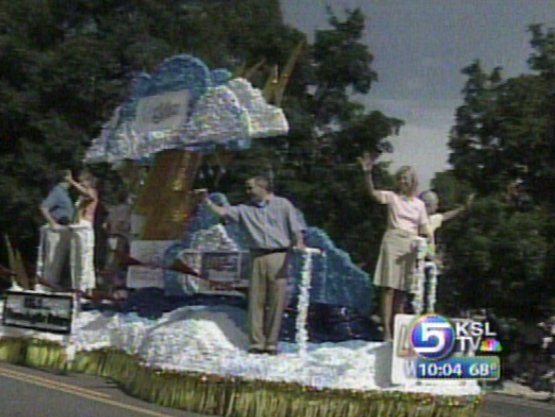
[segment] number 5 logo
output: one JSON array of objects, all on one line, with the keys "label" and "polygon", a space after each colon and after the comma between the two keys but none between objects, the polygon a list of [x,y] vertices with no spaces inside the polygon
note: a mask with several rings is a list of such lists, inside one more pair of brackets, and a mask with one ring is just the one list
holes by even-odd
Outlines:
[{"label": "number 5 logo", "polygon": [[449,355],[453,350],[455,339],[455,332],[449,320],[442,316],[436,315],[428,315],[422,317],[415,322],[412,328],[411,337],[412,346],[417,355],[429,359],[440,359]]}]

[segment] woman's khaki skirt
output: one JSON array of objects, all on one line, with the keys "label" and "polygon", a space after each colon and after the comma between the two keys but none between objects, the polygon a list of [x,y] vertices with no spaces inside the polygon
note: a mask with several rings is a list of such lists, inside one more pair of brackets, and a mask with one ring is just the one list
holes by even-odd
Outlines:
[{"label": "woman's khaki skirt", "polygon": [[385,232],[380,249],[379,258],[376,267],[374,279],[375,286],[387,287],[399,290],[406,291],[410,288],[410,282],[413,271],[415,265],[416,255],[414,248],[414,242],[416,235],[407,231],[399,229],[390,229]]}]

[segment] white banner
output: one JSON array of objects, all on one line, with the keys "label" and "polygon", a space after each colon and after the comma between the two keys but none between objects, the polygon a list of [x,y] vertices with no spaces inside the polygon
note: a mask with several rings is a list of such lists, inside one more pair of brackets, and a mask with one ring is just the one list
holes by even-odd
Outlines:
[{"label": "white banner", "polygon": [[394,336],[391,378],[392,383],[396,385],[411,386],[419,385],[420,386],[458,386],[463,387],[476,386],[477,382],[468,380],[438,380],[416,379],[416,364],[417,356],[413,349],[410,339],[411,325],[414,319],[421,316],[402,314],[398,314],[395,316],[394,329]]},{"label": "white banner", "polygon": [[153,287],[164,288],[163,269],[156,267],[163,265],[164,254],[170,245],[174,244],[176,241],[131,241],[130,256],[135,259],[150,266],[131,266],[128,268],[127,281],[128,288],[136,288]]},{"label": "white banner", "polygon": [[188,90],[181,90],[174,92],[170,92],[163,94],[146,97],[139,100],[137,108],[136,117],[133,123],[133,129],[139,134],[156,131],[169,130],[177,129],[185,124],[189,108],[190,94]]},{"label": "white banner", "polygon": [[395,315],[394,332],[393,354],[392,363],[392,370],[391,375],[392,383],[401,385],[414,384],[416,379],[415,362],[416,364],[416,355],[412,348],[410,341],[409,326],[413,319],[418,316],[401,314]]},{"label": "white banner", "polygon": [[223,283],[231,284],[239,282],[241,278],[241,253],[237,252],[206,252],[202,254],[202,275],[209,279]]},{"label": "white banner", "polygon": [[[187,249],[179,253],[178,258],[186,264],[196,270],[201,272],[202,276],[212,281],[212,284],[205,280],[202,280],[196,277],[184,274],[180,275],[180,284],[184,292],[188,294],[203,293],[201,294],[243,295],[233,288],[244,288],[248,287],[248,280],[242,279],[244,264],[248,262],[248,253],[236,251],[220,251],[216,250],[203,252]],[[220,287],[218,283],[222,284]]]},{"label": "white banner", "polygon": [[71,326],[73,315],[73,294],[67,293],[39,293],[28,291],[7,291],[2,317],[2,324],[5,326],[11,326],[55,333],[69,334],[71,331]]}]

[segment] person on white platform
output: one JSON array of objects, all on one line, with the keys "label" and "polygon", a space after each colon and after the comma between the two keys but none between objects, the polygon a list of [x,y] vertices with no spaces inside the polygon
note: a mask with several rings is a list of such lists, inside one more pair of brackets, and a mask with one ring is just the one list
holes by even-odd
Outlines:
[{"label": "person on white platform", "polygon": [[96,281],[94,263],[94,232],[93,225],[95,212],[98,204],[98,193],[96,189],[96,179],[90,172],[85,170],[79,176],[79,181],[75,181],[69,172],[66,181],[79,192],[80,195],[76,203],[76,213],[74,221],[71,227],[71,268],[72,288],[83,292],[90,293],[95,287]]},{"label": "person on white platform", "polygon": [[37,262],[37,274],[40,281],[44,284],[37,284],[36,289],[41,290],[48,289],[47,285],[58,286],[60,282],[61,275],[69,254],[70,242],[70,230],[68,226],[71,222],[74,216],[74,206],[68,192],[70,185],[67,179],[69,170],[62,170],[57,173],[57,184],[52,188],[47,196],[40,204],[40,211],[47,222],[48,223],[40,228],[40,239]]},{"label": "person on white platform", "polygon": [[248,320],[250,345],[249,352],[255,354],[265,353],[272,355],[276,354],[283,313],[286,306],[286,296],[289,258],[288,252],[291,247],[304,251],[303,226],[293,205],[287,199],[275,195],[267,178],[258,175],[248,179],[245,185],[250,201],[236,206],[219,206],[211,201],[206,189],[195,191],[202,196],[202,200],[212,212],[233,222],[237,223],[246,234],[249,240],[252,259],[251,277],[249,287]]},{"label": "person on white platform", "polygon": [[366,152],[358,160],[362,169],[367,189],[372,198],[379,203],[387,205],[388,209],[388,220],[387,229],[383,237],[374,277],[374,285],[381,287],[381,315],[384,331],[384,340],[389,341],[393,340],[393,325],[394,315],[404,312],[405,300],[416,260],[415,241],[420,233],[426,234],[431,243],[432,251],[434,246],[433,235],[429,226],[429,222],[424,203],[416,197],[417,179],[414,170],[408,166],[401,167],[396,175],[396,191],[375,190],[372,178],[375,157]]},{"label": "person on white platform", "polygon": [[424,202],[429,219],[431,231],[433,233],[442,226],[443,223],[452,219],[464,211],[470,208],[474,199],[474,194],[471,194],[464,205],[459,206],[459,207],[443,213],[438,213],[439,199],[437,195],[434,191],[429,190],[422,192],[418,197]]}]

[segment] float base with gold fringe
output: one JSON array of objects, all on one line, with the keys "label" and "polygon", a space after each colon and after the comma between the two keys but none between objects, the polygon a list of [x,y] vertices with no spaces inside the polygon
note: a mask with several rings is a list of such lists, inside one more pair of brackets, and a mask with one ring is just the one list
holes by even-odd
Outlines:
[{"label": "float base with gold fringe", "polygon": [[391,391],[364,391],[337,389],[316,389],[294,383],[265,381],[190,372],[171,372],[145,367],[138,358],[126,353],[110,349],[76,352],[73,358],[69,359],[65,348],[55,342],[33,339],[4,337],[0,341],[0,360],[7,362],[35,367],[91,374],[113,379],[130,395],[165,406],[205,414],[233,417],[387,417],[466,417],[475,416],[482,396],[449,396]]}]

